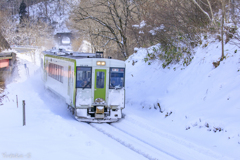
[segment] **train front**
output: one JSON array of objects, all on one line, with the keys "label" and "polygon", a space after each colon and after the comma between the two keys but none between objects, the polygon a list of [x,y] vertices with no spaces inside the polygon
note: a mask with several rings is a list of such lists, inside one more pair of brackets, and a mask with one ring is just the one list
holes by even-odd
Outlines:
[{"label": "train front", "polygon": [[75,115],[76,119],[80,121],[91,122],[115,122],[122,118],[122,110],[125,106],[125,62],[123,61],[111,59],[104,59],[96,58],[90,59],[91,58],[87,59],[78,60],[76,66],[76,100]]}]

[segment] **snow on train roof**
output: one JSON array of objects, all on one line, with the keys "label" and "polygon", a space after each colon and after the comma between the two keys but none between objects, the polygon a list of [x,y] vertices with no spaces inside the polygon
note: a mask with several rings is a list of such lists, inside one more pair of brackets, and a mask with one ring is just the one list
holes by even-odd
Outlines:
[{"label": "snow on train roof", "polygon": [[102,58],[100,55],[100,57],[95,53],[87,53],[79,52],[67,51],[64,49],[52,49],[50,50],[43,51],[44,54],[47,54],[57,56],[69,58],[74,59],[90,58]]}]

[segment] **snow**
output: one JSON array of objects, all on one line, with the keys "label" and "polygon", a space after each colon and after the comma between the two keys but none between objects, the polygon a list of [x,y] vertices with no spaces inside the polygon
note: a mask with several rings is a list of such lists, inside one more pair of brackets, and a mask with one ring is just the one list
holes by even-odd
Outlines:
[{"label": "snow", "polygon": [[103,110],[105,108],[103,107],[98,107],[100,106],[96,107],[100,110]]},{"label": "snow", "polygon": [[[45,1],[47,2],[41,2],[36,4],[29,7],[29,15],[32,17],[38,17],[38,19],[45,21],[49,21],[53,24],[55,24],[55,27],[54,34],[59,33],[66,33],[71,32],[68,28],[66,24],[67,20],[69,19],[69,15],[70,7],[68,4],[68,3],[63,4],[61,1],[49,1],[51,2]],[[73,2],[75,2],[74,0]],[[47,16],[47,20],[46,18]]]},{"label": "snow", "polygon": [[110,92],[109,94],[108,105],[119,106],[123,108],[124,108],[124,104],[122,103],[124,99],[124,88],[121,89],[120,86],[115,86],[115,89],[113,90],[108,91]]},{"label": "snow", "polygon": [[[239,49],[229,43],[225,47],[226,59],[222,61],[219,67],[214,68],[212,62],[217,61],[221,54],[221,47],[219,42],[214,42],[205,47],[200,46],[194,49],[196,53],[192,62],[189,66],[185,67],[179,64],[171,65],[163,69],[160,61],[156,60],[149,65],[143,60],[152,48],[135,48],[135,52],[126,62],[126,103],[124,111],[125,118],[116,123],[110,125],[105,123],[99,124],[93,123],[89,124],[76,121],[68,110],[64,101],[49,91],[44,89],[39,68],[41,62],[35,59],[39,57],[40,50],[36,50],[34,60],[30,54],[17,53],[18,66],[12,79],[1,94],[6,96],[1,98],[2,102],[0,106],[0,159],[20,159],[49,160],[56,159],[60,160],[71,159],[117,159],[187,159],[210,159],[239,159],[240,141],[240,106],[240,88],[239,84],[240,78],[240,60]],[[22,126],[22,100],[26,101],[26,126]],[[28,77],[24,64],[30,69]],[[19,99],[17,108],[16,95]],[[158,104],[161,106],[161,114]],[[131,65],[133,60],[135,64]]]},{"label": "snow", "polygon": [[146,22],[144,20],[138,25],[132,25],[132,27],[139,28],[141,29],[142,28],[146,26]]},{"label": "snow", "polygon": [[[132,25],[132,27],[139,29],[140,29],[146,26],[146,22],[144,20],[138,25]],[[140,34],[144,34],[144,32],[140,30],[139,33]]]},{"label": "snow", "polygon": [[92,46],[91,43],[87,42],[89,41],[83,40],[81,45],[78,50],[79,52],[92,53],[92,48],[91,50]]},{"label": "snow", "polygon": [[[155,125],[170,133],[174,134],[216,151],[237,159],[240,155],[238,151],[240,147],[240,129],[239,125],[240,119],[239,115],[240,111],[239,107],[240,101],[239,97],[240,87],[239,85],[240,75],[239,69],[240,65],[240,58],[239,53],[234,53],[237,47],[229,44],[225,45],[225,52],[227,59],[221,62],[218,68],[214,68],[212,62],[217,61],[221,55],[221,46],[219,42],[209,44],[205,49],[201,46],[195,49],[196,53],[192,62],[188,67],[184,67],[178,64],[170,66],[170,69],[162,69],[160,61],[154,61],[149,65],[143,61],[147,54],[146,49],[143,48],[129,58],[127,62],[127,78],[126,82],[127,98],[127,105],[126,110],[130,107],[132,112],[139,112],[143,118],[147,119]],[[157,104],[158,102],[164,112],[160,113]],[[214,132],[215,128],[221,128],[221,131]],[[137,61],[133,67],[132,61]],[[173,114],[169,115],[170,111]],[[209,128],[206,127],[208,123]]]},{"label": "snow", "polygon": [[159,31],[164,29],[166,27],[162,24],[161,23],[160,27],[154,27],[154,29],[149,31],[149,33],[153,34],[151,35],[156,35],[156,31]]}]

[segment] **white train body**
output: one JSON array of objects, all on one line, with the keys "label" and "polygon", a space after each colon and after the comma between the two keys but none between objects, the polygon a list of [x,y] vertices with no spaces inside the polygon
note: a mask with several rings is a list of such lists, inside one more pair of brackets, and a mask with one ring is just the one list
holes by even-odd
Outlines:
[{"label": "white train body", "polygon": [[73,113],[76,119],[80,121],[91,122],[114,122],[122,118],[122,111],[125,107],[125,62],[120,60],[100,58],[95,58],[97,54],[85,53],[79,53],[61,52],[54,50],[44,51],[42,58],[43,78],[45,87],[64,99],[70,109]]}]

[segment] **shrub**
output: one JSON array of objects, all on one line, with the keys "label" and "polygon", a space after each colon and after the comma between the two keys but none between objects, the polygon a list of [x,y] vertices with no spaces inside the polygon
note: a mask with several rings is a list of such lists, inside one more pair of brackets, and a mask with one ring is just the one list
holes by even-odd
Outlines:
[{"label": "shrub", "polygon": [[[158,59],[161,61],[162,61],[162,68],[166,68],[169,64],[173,64],[178,63],[181,61],[183,66],[188,66],[191,62],[193,58],[193,54],[191,48],[189,47],[178,47],[173,44],[170,44],[166,45],[161,45],[160,47],[156,48],[155,47],[152,49],[152,53],[147,52],[149,53],[147,55],[144,59],[145,63],[149,61],[150,61]],[[149,65],[152,63],[148,63]]]}]

